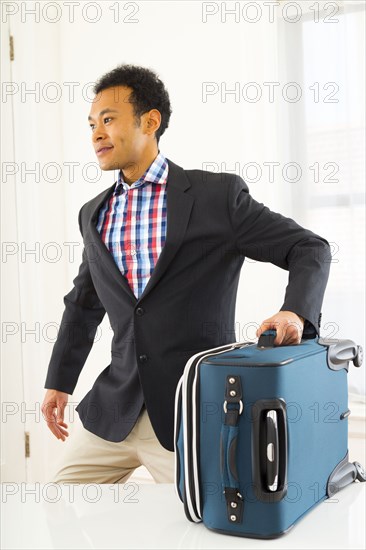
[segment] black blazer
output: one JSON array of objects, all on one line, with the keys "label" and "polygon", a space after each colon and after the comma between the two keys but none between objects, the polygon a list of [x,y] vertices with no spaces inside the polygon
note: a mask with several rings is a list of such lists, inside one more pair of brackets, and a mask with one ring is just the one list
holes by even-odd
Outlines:
[{"label": "black blazer", "polygon": [[[331,258],[329,243],[323,238],[254,200],[242,178],[236,175],[184,169],[168,159],[169,169],[167,184],[167,230],[166,241],[155,268],[141,297],[137,300],[96,229],[98,210],[115,189],[115,184],[83,205],[79,213],[79,224],[84,243],[82,262],[70,292],[63,297],[65,306],[58,335],[51,355],[45,387],[72,394],[92,346],[97,328],[107,311],[113,333],[110,364],[100,373],[91,389],[76,408],[86,429],[109,441],[121,441],[129,434],[144,403],[157,436],[164,447],[173,451],[174,401],[175,389],[188,358],[196,352],[235,341],[235,309],[237,289],[242,265],[246,256],[258,261],[270,262],[290,272],[282,310],[293,311],[306,319],[303,337],[315,337],[319,332],[322,301],[328,278]],[[263,299],[263,288],[257,288],[258,299]]]}]

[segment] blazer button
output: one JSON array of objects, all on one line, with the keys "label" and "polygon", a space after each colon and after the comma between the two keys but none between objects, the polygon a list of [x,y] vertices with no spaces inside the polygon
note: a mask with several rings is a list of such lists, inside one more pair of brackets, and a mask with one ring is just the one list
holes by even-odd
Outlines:
[{"label": "blazer button", "polygon": [[142,316],[145,312],[145,311],[142,307],[138,307],[136,310],[136,314],[139,316]]},{"label": "blazer button", "polygon": [[145,363],[146,362],[148,358],[147,359],[147,355],[143,354],[144,355],[140,355],[139,358],[142,363]]}]

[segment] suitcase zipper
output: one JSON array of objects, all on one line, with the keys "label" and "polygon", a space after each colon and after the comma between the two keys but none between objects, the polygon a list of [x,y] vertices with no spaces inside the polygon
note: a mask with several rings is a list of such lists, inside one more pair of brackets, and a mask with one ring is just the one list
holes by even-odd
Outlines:
[{"label": "suitcase zipper", "polygon": [[[284,359],[286,360],[270,363],[261,363],[257,362],[246,365],[245,364],[241,364],[237,361],[229,361],[219,362],[220,366],[239,366],[237,367],[245,366],[253,368],[258,367],[266,367],[283,366],[291,363],[301,359],[305,357],[309,357],[323,352],[325,350],[318,350],[312,353],[305,353],[294,358]],[[206,363],[214,365],[217,361],[211,361],[208,359]],[[237,357],[240,359],[240,356]]]}]

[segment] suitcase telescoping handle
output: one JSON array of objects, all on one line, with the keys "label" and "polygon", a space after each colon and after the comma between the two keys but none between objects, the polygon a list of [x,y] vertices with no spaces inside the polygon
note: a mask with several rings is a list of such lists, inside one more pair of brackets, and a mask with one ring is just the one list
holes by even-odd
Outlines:
[{"label": "suitcase telescoping handle", "polygon": [[282,399],[261,399],[254,403],[252,409],[252,475],[254,491],[257,499],[263,502],[277,502],[286,496],[287,492],[288,435],[287,428],[286,402]]}]

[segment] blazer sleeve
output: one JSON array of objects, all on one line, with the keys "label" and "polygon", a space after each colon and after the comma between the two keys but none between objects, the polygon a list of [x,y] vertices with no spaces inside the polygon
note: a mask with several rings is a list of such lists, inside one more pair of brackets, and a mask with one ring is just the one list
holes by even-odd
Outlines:
[{"label": "blazer sleeve", "polygon": [[263,262],[269,262],[281,268],[289,271],[288,283],[285,294],[284,302],[280,310],[292,311],[305,318],[303,338],[312,338],[319,334],[321,314],[321,308],[330,270],[331,252],[329,244],[326,239],[299,225],[292,219],[270,210],[269,208],[253,199],[249,192],[248,186],[240,176],[235,176],[228,186],[228,193],[229,213],[231,221],[234,241],[236,249],[246,257]]},{"label": "blazer sleeve", "polygon": [[[73,287],[63,298],[65,306],[57,338],[53,348],[48,368],[45,384],[45,389],[54,389],[72,394],[77,383],[78,378],[92,347],[97,328],[103,319],[106,311],[95,290],[89,269],[88,259],[84,247],[82,255],[82,262],[77,275],[73,281]],[[79,214],[79,227],[82,234],[81,219],[81,208]]]}]

